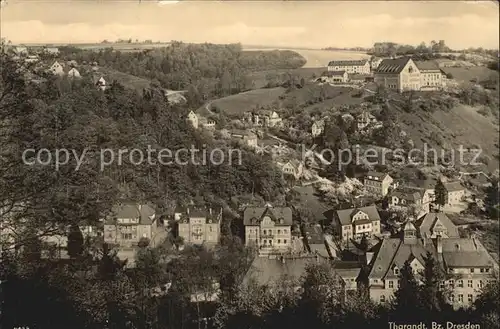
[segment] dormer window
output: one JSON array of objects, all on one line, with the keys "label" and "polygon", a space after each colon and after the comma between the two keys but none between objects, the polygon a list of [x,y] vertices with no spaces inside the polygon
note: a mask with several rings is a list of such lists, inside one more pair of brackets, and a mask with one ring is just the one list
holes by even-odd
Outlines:
[{"label": "dormer window", "polygon": [[399,275],[399,271],[398,267],[395,266],[393,270],[394,271],[394,275]]}]

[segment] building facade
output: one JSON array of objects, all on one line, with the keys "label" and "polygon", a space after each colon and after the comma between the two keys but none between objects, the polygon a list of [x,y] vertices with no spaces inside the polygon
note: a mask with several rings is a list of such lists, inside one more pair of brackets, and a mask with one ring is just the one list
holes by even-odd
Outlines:
[{"label": "building facade", "polygon": [[377,209],[374,205],[358,208],[352,208],[334,211],[332,221],[335,228],[335,234],[339,240],[346,242],[352,239],[359,241],[364,237],[371,238],[380,235],[381,229],[380,220],[380,216]]},{"label": "building facade", "polygon": [[421,89],[421,75],[417,66],[410,57],[403,57],[395,59],[386,59],[382,61],[374,73],[374,82],[384,87],[389,90],[400,92],[413,90],[417,91]]},{"label": "building facade", "polygon": [[458,238],[460,237],[458,229],[454,223],[447,217],[445,213],[439,212],[433,212],[427,214],[419,219],[415,224],[418,230],[419,236],[422,238],[436,238],[439,236],[442,238]]},{"label": "building facade", "polygon": [[104,229],[104,241],[110,244],[117,245],[120,247],[136,247],[141,238],[147,238],[151,240],[158,231],[159,227],[154,208],[149,205],[130,203],[125,203],[114,206],[112,210],[112,214],[105,220]]},{"label": "building facade", "polygon": [[220,239],[220,226],[222,218],[222,209],[215,211],[211,209],[191,209],[187,208],[185,212],[178,215],[178,236],[183,238],[184,243],[189,244],[217,244]]},{"label": "building facade", "polygon": [[49,69],[50,72],[55,75],[64,75],[64,69],[62,65],[58,62],[57,61],[53,63]]},{"label": "building facade", "polygon": [[382,173],[371,171],[366,174],[364,181],[364,185],[366,190],[370,193],[378,196],[385,197],[388,193],[393,181],[392,177],[385,173]]},{"label": "building facade", "polygon": [[328,71],[344,71],[349,74],[370,74],[371,68],[369,60],[335,60],[328,63]]},{"label": "building facade", "polygon": [[188,114],[186,119],[189,124],[190,122],[190,124],[194,129],[198,129],[198,116],[192,111],[191,110]]},{"label": "building facade", "polygon": [[429,254],[437,260],[442,271],[446,276],[446,280],[439,284],[442,289],[447,288],[450,292],[448,297],[449,303],[456,308],[472,306],[475,300],[489,280],[492,280],[494,271],[498,270],[498,265],[478,239],[452,238],[444,239],[440,237],[433,239],[424,239],[418,238],[415,226],[408,222],[404,228],[403,236],[399,238],[392,238],[383,240],[377,253],[372,259],[370,272],[368,276],[370,297],[376,302],[383,303],[390,302],[399,286],[399,274],[406,261],[409,262],[414,274],[420,283],[422,272],[425,267],[425,257]]},{"label": "building facade", "polygon": [[311,131],[311,133],[313,137],[317,137],[324,133],[325,121],[323,120],[318,120],[312,124]]},{"label": "building facade", "polygon": [[445,199],[445,206],[453,206],[461,203],[463,198],[465,197],[465,189],[461,184],[461,183],[457,181],[458,182],[444,182],[443,184],[445,188],[446,192]]},{"label": "building facade", "polygon": [[273,207],[268,204],[263,207],[247,207],[244,211],[243,218],[245,229],[245,245],[257,247],[260,253],[286,253],[292,248],[292,236],[291,232],[293,223],[292,216],[292,210],[288,207]]},{"label": "building facade", "polygon": [[441,90],[444,85],[443,77],[443,73],[437,64],[431,61],[417,61],[415,63],[420,71],[421,77],[421,90],[430,90],[428,91],[437,90]]}]

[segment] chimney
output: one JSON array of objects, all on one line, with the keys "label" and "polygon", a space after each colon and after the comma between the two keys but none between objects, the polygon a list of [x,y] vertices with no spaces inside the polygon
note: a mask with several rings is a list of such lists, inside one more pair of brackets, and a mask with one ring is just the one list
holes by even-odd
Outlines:
[{"label": "chimney", "polygon": [[437,248],[436,246],[438,254],[442,254],[442,240],[441,236],[438,236],[436,240]]}]

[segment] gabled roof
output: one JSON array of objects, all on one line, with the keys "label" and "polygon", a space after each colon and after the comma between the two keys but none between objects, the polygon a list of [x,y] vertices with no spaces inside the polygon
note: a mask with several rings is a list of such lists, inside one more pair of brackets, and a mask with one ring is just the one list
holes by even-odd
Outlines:
[{"label": "gabled roof", "polygon": [[440,69],[437,63],[433,61],[414,61],[415,64],[419,70],[424,71],[440,71]]},{"label": "gabled roof", "polygon": [[[268,205],[264,207],[249,207],[245,208],[243,216],[244,225],[259,225],[264,216],[269,216],[274,222],[275,220],[275,225],[281,225],[290,226],[293,224],[292,213],[292,209],[289,207],[272,207]],[[282,223],[279,223],[281,219]]]},{"label": "gabled roof", "polygon": [[353,208],[341,210],[337,210],[336,212],[336,216],[339,221],[341,225],[348,225],[352,224],[352,216],[361,211],[367,214],[370,220],[373,221],[380,221],[380,216],[377,209],[374,205],[370,205],[372,206],[368,206],[359,208]]},{"label": "gabled roof", "polygon": [[448,217],[446,214],[439,212],[435,213],[429,213],[424,216],[417,221],[416,224],[419,229],[419,234],[423,237],[427,236],[429,237],[432,235],[431,230],[434,228],[435,224],[439,222],[446,228],[448,237],[451,238],[458,238],[459,234],[458,229]]},{"label": "gabled roof", "polygon": [[360,263],[355,261],[333,261],[332,264],[335,272],[341,277],[345,280],[348,279],[357,279],[362,269],[362,267]]},{"label": "gabled roof", "polygon": [[447,182],[443,183],[444,187],[447,192],[451,192],[465,190],[465,189],[458,180],[454,182]]},{"label": "gabled roof", "polygon": [[152,218],[155,214],[155,209],[151,206],[146,204],[142,205],[135,203],[124,203],[116,205],[112,208],[113,218],[135,219],[139,219],[139,224],[147,225],[152,223]]},{"label": "gabled roof", "polygon": [[338,60],[330,61],[328,64],[328,66],[363,66],[369,61],[365,59],[363,60]]},{"label": "gabled roof", "polygon": [[346,74],[346,71],[329,71],[325,73],[325,75],[330,77],[333,76],[342,76]]},{"label": "gabled roof", "polygon": [[376,73],[398,74],[401,73],[404,68],[411,59],[410,57],[400,57],[402,58],[392,59],[385,59],[381,62],[376,71]]},{"label": "gabled roof", "polygon": [[421,194],[417,191],[413,190],[396,190],[391,193],[391,197],[393,196],[399,198],[399,199],[403,199],[408,201],[415,202],[421,199],[422,198]]},{"label": "gabled roof", "polygon": [[447,267],[488,267],[497,265],[492,257],[483,246],[480,241],[476,239],[457,238],[441,239],[442,247],[442,257],[444,262]]},{"label": "gabled roof", "polygon": [[369,171],[365,176],[365,179],[382,181],[383,180],[388,176],[390,176],[386,173],[377,172],[373,171]]}]

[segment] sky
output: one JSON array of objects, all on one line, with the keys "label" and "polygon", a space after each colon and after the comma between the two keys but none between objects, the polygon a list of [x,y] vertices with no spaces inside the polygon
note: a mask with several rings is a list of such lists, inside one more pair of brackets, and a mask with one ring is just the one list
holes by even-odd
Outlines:
[{"label": "sky", "polygon": [[2,6],[0,15],[0,35],[14,43],[89,43],[129,38],[142,40],[169,41],[228,43],[240,42],[245,45],[321,48],[326,47],[371,47],[376,41],[388,41],[405,44],[419,45],[423,40],[428,44],[432,40],[445,40],[447,45],[456,50],[470,47],[499,48],[499,11],[498,2],[486,1],[360,1],[180,1],[163,6],[152,0],[99,0],[8,0]]}]

